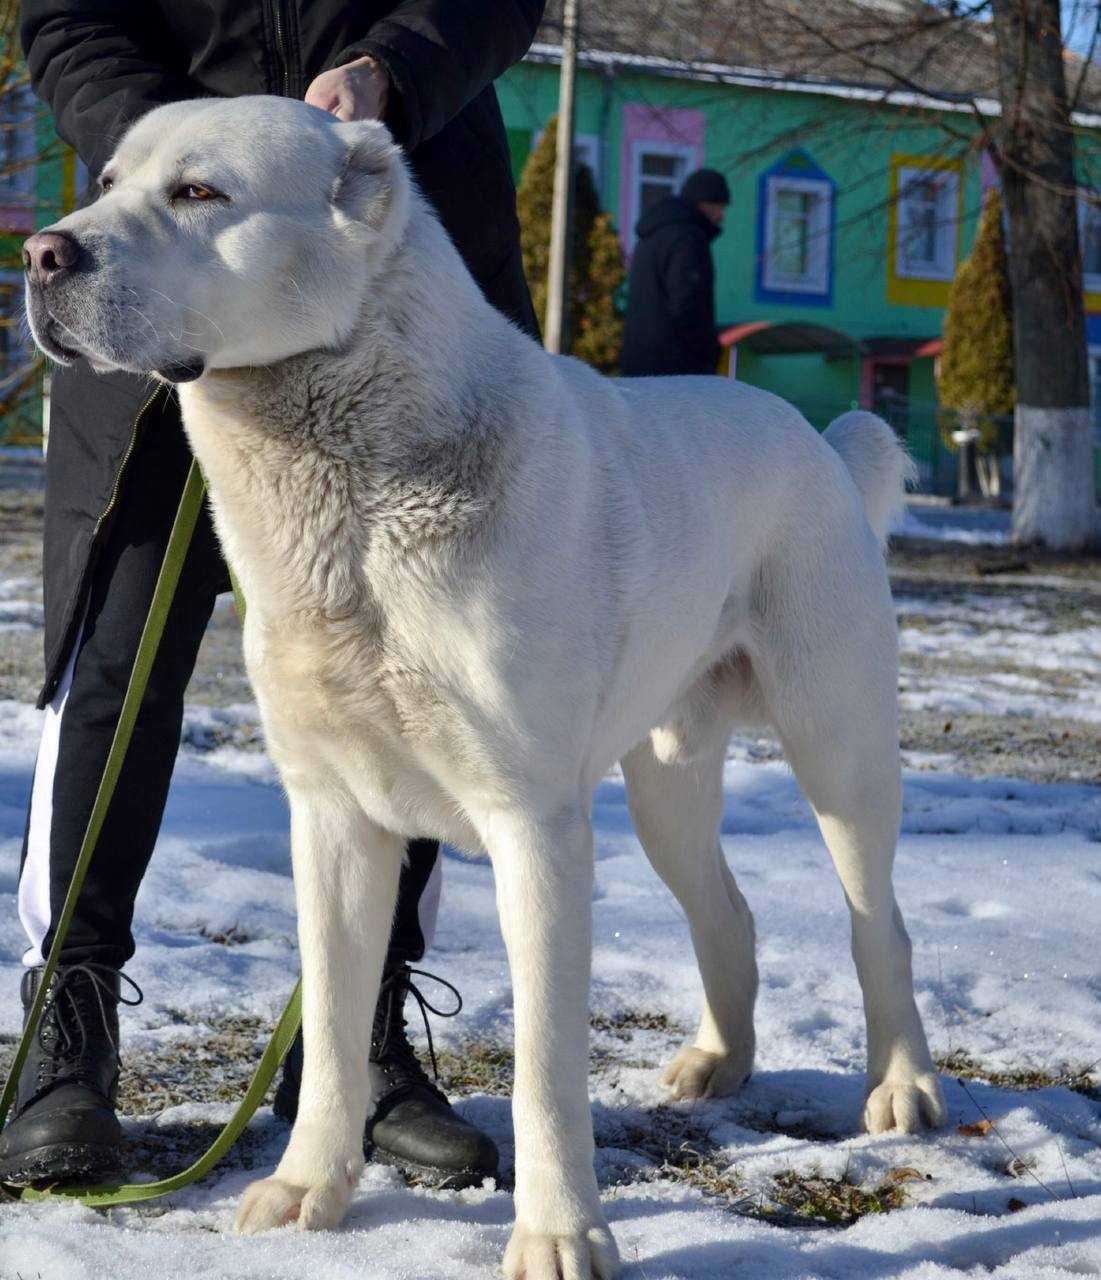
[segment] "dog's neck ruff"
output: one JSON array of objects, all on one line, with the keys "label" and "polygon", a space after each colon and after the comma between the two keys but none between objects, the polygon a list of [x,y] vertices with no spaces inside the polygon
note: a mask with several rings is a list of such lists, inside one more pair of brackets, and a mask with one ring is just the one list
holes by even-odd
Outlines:
[{"label": "dog's neck ruff", "polygon": [[287,579],[278,590],[292,609],[317,609],[329,617],[345,616],[373,594],[369,580],[411,554],[432,550],[437,565],[474,552],[488,534],[505,491],[515,447],[513,432],[530,342],[485,302],[438,225],[426,215],[370,286],[357,326],[339,348],[308,351],[269,366],[211,372],[181,389],[185,426],[209,482],[220,535],[248,593],[249,561],[259,565],[269,582],[277,572]]}]

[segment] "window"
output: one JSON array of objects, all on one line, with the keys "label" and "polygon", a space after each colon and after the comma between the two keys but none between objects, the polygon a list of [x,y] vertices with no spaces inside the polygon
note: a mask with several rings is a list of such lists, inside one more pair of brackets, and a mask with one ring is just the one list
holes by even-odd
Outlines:
[{"label": "window", "polygon": [[818,294],[827,292],[829,287],[830,244],[832,185],[826,180],[778,174],[769,177],[767,182],[765,220],[766,230],[763,284],[766,289]]},{"label": "window", "polygon": [[1101,347],[1091,345],[1089,349],[1088,360],[1090,392],[1090,401],[1096,443],[1101,447]]},{"label": "window", "polygon": [[[600,160],[601,147],[598,135],[575,133],[573,151],[574,168],[583,165],[588,166],[598,193],[600,190],[601,169]],[[530,151],[534,151],[542,138],[545,128],[531,133]]]},{"label": "window", "polygon": [[1083,283],[1086,292],[1101,292],[1101,205],[1093,202],[1098,198],[1094,193],[1090,193],[1093,199],[1080,199],[1078,205],[1079,225],[1084,278]]},{"label": "window", "polygon": [[903,166],[899,171],[897,211],[896,274],[902,278],[949,281],[953,277],[956,263],[957,217],[959,178],[955,170],[922,170]]},{"label": "window", "polygon": [[636,149],[634,179],[635,192],[634,203],[636,221],[662,200],[679,192],[694,163],[695,153],[693,148],[671,143],[643,142]]},{"label": "window", "polygon": [[577,134],[574,140],[574,164],[578,167],[583,165],[588,168],[599,193],[600,187],[601,174],[600,155],[600,141],[597,135]]},{"label": "window", "polygon": [[790,152],[758,177],[757,190],[755,300],[789,305],[827,307],[832,305],[832,275],[835,184],[805,150],[799,149]]},{"label": "window", "polygon": [[626,254],[630,257],[636,238],[635,229],[640,218],[662,200],[680,191],[687,176],[704,163],[706,124],[704,112],[693,108],[657,107],[649,103],[625,102],[621,112],[621,170],[623,179],[619,185],[619,224],[621,241]]}]

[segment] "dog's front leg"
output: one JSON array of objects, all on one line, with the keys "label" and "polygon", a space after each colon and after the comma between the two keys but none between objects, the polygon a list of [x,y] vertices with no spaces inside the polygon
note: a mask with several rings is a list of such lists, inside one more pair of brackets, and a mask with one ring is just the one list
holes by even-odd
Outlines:
[{"label": "dog's front leg", "polygon": [[369,821],[349,794],[336,789],[302,789],[288,786],[291,809],[291,837],[303,982],[304,1067],[297,1116],[286,1151],[273,1177],[251,1184],[237,1211],[237,1230],[249,1234],[295,1221],[301,1229],[329,1229],[342,1221],[363,1167],[363,1135],[372,1086],[368,1065],[372,1020],[393,916],[402,855],[401,841]]},{"label": "dog's front leg", "polygon": [[486,825],[486,845],[493,863],[499,913],[513,980],[516,1060],[513,1112],[516,1157],[515,1228],[503,1261],[509,1280],[608,1279],[617,1271],[617,1250],[602,1215],[593,1167],[594,1148],[587,1087],[588,1055],[588,993],[591,957],[592,834],[587,818],[573,808],[547,815],[497,816]]}]

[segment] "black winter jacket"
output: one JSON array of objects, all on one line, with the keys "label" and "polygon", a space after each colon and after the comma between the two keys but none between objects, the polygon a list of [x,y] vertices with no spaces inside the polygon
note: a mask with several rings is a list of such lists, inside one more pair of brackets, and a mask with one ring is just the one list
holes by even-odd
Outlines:
[{"label": "black winter jacket", "polygon": [[698,210],[675,195],[654,206],[639,221],[636,228],[638,239],[631,262],[621,372],[628,376],[715,373],[719,352],[714,319],[714,273],[710,246],[720,230]]},{"label": "black winter jacket", "polygon": [[[58,131],[96,176],[131,123],[157,105],[188,98],[270,93],[301,98],[316,75],[368,53],[384,65],[393,84],[386,121],[406,149],[414,174],[488,298],[530,332],[537,330],[520,263],[518,228],[506,137],[492,81],[526,52],[542,15],[542,0],[63,0],[21,0],[21,38],[34,88],[54,112]],[[158,395],[151,403],[149,382],[127,374],[95,376],[82,362],[54,373],[44,549],[46,678],[39,705],[51,698],[76,633],[90,576],[122,483],[137,432],[181,430],[175,396]]]}]

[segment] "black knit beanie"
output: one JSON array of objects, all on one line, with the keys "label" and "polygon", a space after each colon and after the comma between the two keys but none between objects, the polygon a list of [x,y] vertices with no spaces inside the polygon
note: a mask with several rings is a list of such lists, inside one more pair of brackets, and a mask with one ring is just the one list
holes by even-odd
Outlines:
[{"label": "black knit beanie", "polygon": [[682,199],[691,204],[705,202],[729,205],[731,198],[730,190],[723,175],[716,170],[703,168],[691,173],[685,181],[680,194]]}]

